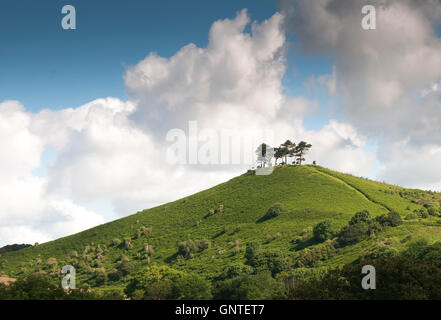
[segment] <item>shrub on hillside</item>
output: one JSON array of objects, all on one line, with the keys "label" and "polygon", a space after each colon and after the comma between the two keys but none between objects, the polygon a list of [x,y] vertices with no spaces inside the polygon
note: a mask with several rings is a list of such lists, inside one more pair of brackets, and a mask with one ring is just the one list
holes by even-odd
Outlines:
[{"label": "shrub on hillside", "polygon": [[195,275],[186,275],[178,278],[172,283],[171,290],[171,294],[169,298],[175,300],[206,300],[212,298],[211,287],[211,283],[205,279],[199,276]]},{"label": "shrub on hillside", "polygon": [[235,264],[227,267],[219,277],[220,279],[225,280],[223,279],[228,279],[236,277],[243,275],[247,275],[252,274],[254,270],[251,266],[243,264]]},{"label": "shrub on hillside", "polygon": [[418,215],[417,214],[412,212],[413,213],[410,213],[405,216],[405,220],[410,220],[417,219],[418,217]]},{"label": "shrub on hillside", "polygon": [[257,255],[260,250],[260,246],[258,242],[251,242],[246,244],[245,257],[247,265],[256,255]]},{"label": "shrub on hillside", "polygon": [[230,300],[259,300],[280,299],[284,299],[283,283],[273,278],[270,273],[266,272],[255,275],[244,275],[230,279],[218,281],[214,284],[213,295],[213,299]]},{"label": "shrub on hillside", "polygon": [[441,268],[441,242],[437,242],[429,246],[426,240],[417,240],[409,245],[409,247],[403,252],[403,256],[422,261],[429,264],[433,264]]},{"label": "shrub on hillside", "polygon": [[168,299],[171,294],[171,286],[172,282],[182,275],[182,272],[167,266],[158,266],[154,265],[137,271],[131,278],[124,291],[125,294],[132,299],[138,300],[139,299],[146,299],[157,300]]},{"label": "shrub on hillside", "polygon": [[210,243],[209,240],[205,239],[193,241],[194,240],[189,239],[189,240],[182,242],[178,244],[178,250],[177,255],[180,255],[187,258],[192,256],[195,253],[197,253],[202,251],[210,247]]},{"label": "shrub on hillside", "polygon": [[282,213],[283,209],[282,205],[278,203],[272,205],[267,211],[263,218],[265,219],[269,219],[274,218],[278,216]]},{"label": "shrub on hillside", "polygon": [[369,236],[369,227],[368,223],[361,222],[353,225],[348,225],[343,228],[338,237],[338,243],[342,246],[351,245],[359,242],[365,239]]},{"label": "shrub on hillside", "polygon": [[133,248],[133,243],[132,245],[131,239],[130,237],[126,237],[120,245],[119,247],[123,249],[128,250]]},{"label": "shrub on hillside", "polygon": [[321,222],[314,226],[313,231],[314,238],[319,242],[322,242],[328,239],[332,238],[333,234],[332,225],[330,220],[326,220]]},{"label": "shrub on hillside", "polygon": [[116,268],[120,273],[123,277],[124,276],[130,273],[133,269],[133,267],[130,261],[127,257],[124,257],[122,260],[117,263]]},{"label": "shrub on hillside", "polygon": [[413,212],[419,217],[425,219],[423,218],[428,218],[429,216],[429,214],[426,208],[422,208],[418,209],[415,209]]},{"label": "shrub on hillside", "polygon": [[310,238],[313,233],[313,227],[310,226],[310,227],[305,228],[301,231],[299,235],[295,236],[291,242],[293,244],[297,244],[306,241]]},{"label": "shrub on hillside", "polygon": [[297,287],[308,282],[312,280],[320,280],[327,274],[328,268],[324,267],[317,267],[313,268],[295,268],[281,273],[276,276],[276,279],[280,281],[284,284],[286,293],[288,297],[293,296],[295,291]]},{"label": "shrub on hillside", "polygon": [[279,232],[275,233],[277,234],[272,235],[268,235],[266,238],[266,243],[269,243],[273,241],[281,238],[282,236],[283,235]]},{"label": "shrub on hillside", "polygon": [[216,214],[223,213],[224,211],[224,206],[225,205],[221,204],[215,209],[210,209],[206,215],[205,214],[204,218],[207,218]]},{"label": "shrub on hillside", "polygon": [[53,267],[57,265],[57,259],[52,257],[50,258],[46,261],[46,266],[51,267]]},{"label": "shrub on hillside", "polygon": [[360,222],[365,222],[365,223],[371,220],[371,216],[369,211],[365,210],[358,212],[353,216],[349,222],[349,225],[353,225]]},{"label": "shrub on hillside", "polygon": [[138,239],[151,233],[152,231],[152,229],[148,227],[144,226],[141,226],[136,232],[135,236],[133,237],[136,239]]},{"label": "shrub on hillside", "polygon": [[113,239],[110,245],[114,247],[118,247],[121,243],[121,240],[117,238]]},{"label": "shrub on hillside", "polygon": [[377,259],[397,256],[398,254],[398,250],[393,247],[392,244],[392,239],[388,238],[390,239],[384,239],[386,240],[376,242],[368,247],[362,251],[359,258],[362,259]]},{"label": "shrub on hillside", "polygon": [[108,278],[107,272],[106,272],[104,268],[97,268],[96,270],[95,268],[94,277],[95,285],[100,286],[100,285],[104,285],[107,282]]},{"label": "shrub on hillside", "polygon": [[[312,299],[325,300],[345,299],[354,300],[383,300],[387,299],[398,300],[419,300],[423,299],[436,300],[441,299],[441,269],[434,265],[425,263],[419,260],[405,257],[389,257],[375,260],[363,260],[358,264],[348,264],[340,268],[330,270],[320,279],[314,279],[300,284],[288,297],[290,299],[301,299],[308,300]],[[374,265],[376,270],[377,286],[375,290],[360,290],[360,270],[363,265]]]},{"label": "shrub on hillside", "polygon": [[427,208],[428,214],[432,216],[439,216],[439,212],[440,213],[438,209],[432,206],[429,206],[429,208]]},{"label": "shrub on hillside", "polygon": [[120,280],[121,274],[117,269],[116,269],[112,270],[112,271],[108,273],[108,280],[112,282],[115,282]]},{"label": "shrub on hillside", "polygon": [[154,251],[154,249],[152,245],[146,244],[144,247],[144,251],[146,256],[151,257],[153,255]]},{"label": "shrub on hillside", "polygon": [[378,216],[374,219],[381,224],[379,225],[385,226],[389,226],[394,227],[398,226],[402,224],[402,220],[399,213],[394,211],[390,211],[387,215],[382,214],[384,215]]},{"label": "shrub on hillside", "polygon": [[239,224],[234,230],[232,234],[235,234],[241,231],[242,228]]},{"label": "shrub on hillside", "polygon": [[132,278],[124,291],[130,298],[135,299],[161,300],[166,299],[170,300],[183,299],[189,300],[206,299],[211,299],[211,286],[209,282],[199,276],[185,273],[166,266],[152,266],[137,272]]},{"label": "shrub on hillside", "polygon": [[296,261],[295,266],[300,268],[305,267],[313,267],[317,265],[321,261],[323,261],[335,255],[336,250],[334,245],[334,241],[328,240],[323,243],[311,248],[306,248],[300,251],[300,255]]},{"label": "shrub on hillside", "polygon": [[266,271],[270,271],[273,276],[283,271],[287,270],[290,266],[290,262],[288,257],[281,251],[272,249],[272,250],[259,251],[246,261],[246,264],[251,266],[258,272]]}]

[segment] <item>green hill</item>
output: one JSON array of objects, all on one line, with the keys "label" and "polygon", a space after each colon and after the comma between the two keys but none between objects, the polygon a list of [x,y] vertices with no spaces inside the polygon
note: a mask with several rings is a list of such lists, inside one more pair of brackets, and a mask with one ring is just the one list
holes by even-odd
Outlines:
[{"label": "green hill", "polygon": [[[433,192],[407,189],[329,170],[318,166],[305,165],[301,166],[278,166],[271,175],[259,176],[250,171],[227,182],[185,198],[137,213],[119,220],[104,224],[77,234],[39,245],[0,255],[0,273],[14,278],[37,272],[58,276],[62,265],[71,264],[77,268],[77,285],[85,284],[102,289],[124,289],[133,274],[149,265],[167,265],[177,270],[197,274],[209,280],[215,279],[229,266],[245,263],[245,249],[247,243],[258,242],[263,250],[277,250],[287,257],[290,271],[299,266],[299,259],[315,248],[323,245],[314,240],[311,230],[316,224],[325,220],[331,220],[331,227],[336,232],[347,225],[356,212],[368,210],[373,218],[395,211],[399,213],[403,221],[401,225],[378,232],[355,244],[340,246],[330,255],[313,262],[312,267],[334,267],[352,262],[375,244],[387,245],[391,250],[402,251],[408,246],[408,240],[426,239],[431,244],[441,237],[440,211],[441,195]],[[263,218],[270,207],[278,203],[282,208],[280,215],[270,219]],[[100,272],[107,274],[104,280],[98,280]]]}]

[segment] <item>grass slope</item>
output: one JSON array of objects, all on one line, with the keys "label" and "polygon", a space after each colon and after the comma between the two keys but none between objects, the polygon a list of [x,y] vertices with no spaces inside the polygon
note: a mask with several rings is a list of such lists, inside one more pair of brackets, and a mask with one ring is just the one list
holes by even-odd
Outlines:
[{"label": "grass slope", "polygon": [[[81,256],[87,246],[94,248],[105,245],[105,253],[100,260],[100,266],[108,272],[114,269],[116,262],[122,254],[128,257],[136,270],[148,264],[141,254],[147,244],[154,248],[150,263],[167,264],[179,270],[201,274],[210,279],[218,275],[228,265],[244,261],[244,251],[246,243],[253,241],[261,242],[263,248],[278,248],[294,259],[299,253],[290,241],[303,230],[327,219],[331,219],[335,229],[343,227],[356,211],[369,210],[374,217],[392,210],[399,212],[403,218],[409,213],[428,204],[439,207],[441,198],[437,193],[410,190],[333,171],[317,166],[279,166],[269,176],[257,176],[249,172],[217,186],[177,201],[139,212],[133,215],[60,239],[0,256],[0,273],[13,277],[31,272],[39,259],[44,263],[50,258],[55,258],[60,266],[69,263],[68,255],[75,250]],[[407,220],[402,226],[389,230],[381,236],[403,238],[409,236],[424,238],[432,242],[441,237],[439,218],[430,217],[426,219]],[[335,257],[323,262],[323,266],[333,266],[354,261],[363,249],[375,240],[368,240],[343,248]],[[176,259],[178,243],[190,239],[209,239],[210,247],[188,259]],[[278,217],[265,221],[261,219],[274,203],[282,203],[284,212]],[[121,240],[131,237],[131,248],[127,250],[110,244],[115,237]],[[106,287],[123,288],[129,276],[111,284]],[[141,226],[151,228],[151,232],[138,237],[134,236]],[[77,282],[86,281],[92,276],[85,272],[79,272]],[[220,212],[207,217],[208,211],[224,207]],[[403,245],[400,241],[396,241],[399,250]],[[268,237],[275,238],[268,242]]]}]

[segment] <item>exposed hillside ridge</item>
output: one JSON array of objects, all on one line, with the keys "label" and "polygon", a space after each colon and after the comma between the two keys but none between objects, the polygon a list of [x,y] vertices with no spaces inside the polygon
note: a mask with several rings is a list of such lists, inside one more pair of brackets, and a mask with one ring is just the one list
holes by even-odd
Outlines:
[{"label": "exposed hillside ridge", "polygon": [[[113,288],[123,288],[134,272],[152,264],[166,265],[181,271],[200,274],[208,279],[217,278],[227,267],[245,263],[245,244],[257,241],[264,250],[277,250],[284,253],[295,267],[303,251],[321,247],[312,238],[312,228],[321,221],[331,220],[333,229],[338,230],[344,227],[356,212],[368,210],[373,218],[395,211],[399,213],[403,219],[412,214],[439,209],[441,198],[439,194],[406,189],[333,171],[318,166],[306,165],[278,165],[270,176],[258,176],[249,172],[206,190],[184,198],[122,218],[70,236],[29,248],[7,253],[0,258],[0,274],[17,277],[36,271],[59,277],[59,268],[69,263],[76,267],[80,283]],[[356,260],[366,246],[384,236],[397,238],[393,245],[400,250],[405,246],[398,241],[410,236],[424,238],[431,242],[441,238],[438,218],[433,215],[423,219],[419,218],[404,220],[404,224],[356,244],[339,249],[332,257],[318,261],[317,266],[336,266]],[[264,218],[269,208],[278,203],[282,206],[281,213],[269,219]],[[97,282],[97,274],[106,274],[105,282]]]},{"label": "exposed hillside ridge", "polygon": [[358,192],[369,201],[373,202],[382,206],[386,209],[390,211],[392,211],[392,209],[383,203],[380,202],[373,199],[366,193],[362,190],[349,182],[341,178],[334,174],[329,170],[325,170],[318,168],[313,168],[313,170],[315,170],[323,174],[325,174],[345,184]]}]

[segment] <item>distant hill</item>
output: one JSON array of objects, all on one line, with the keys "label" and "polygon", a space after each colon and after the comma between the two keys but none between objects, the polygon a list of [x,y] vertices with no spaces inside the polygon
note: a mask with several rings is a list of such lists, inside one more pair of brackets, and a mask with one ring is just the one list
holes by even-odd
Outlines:
[{"label": "distant hill", "polygon": [[10,252],[20,250],[31,246],[33,245],[27,244],[14,244],[10,245],[7,245],[3,247],[0,248],[0,254],[3,254],[7,252]]},{"label": "distant hill", "polygon": [[[291,270],[305,260],[306,254],[323,245],[314,240],[312,227],[325,220],[331,220],[331,226],[335,232],[346,226],[355,213],[367,210],[373,218],[387,214],[391,211],[398,212],[404,222],[400,226],[374,233],[358,242],[333,249],[333,254],[322,256],[311,262],[303,262],[307,267],[324,268],[343,265],[354,261],[373,246],[379,243],[398,252],[406,248],[409,240],[426,239],[430,244],[441,238],[440,210],[441,196],[435,192],[407,189],[329,170],[319,166],[307,165],[297,166],[277,166],[271,175],[259,176],[249,172],[209,189],[170,203],[139,212],[133,215],[66,237],[37,246],[6,253],[0,257],[0,273],[13,277],[19,277],[36,271],[59,276],[59,271],[63,265],[70,264],[77,268],[78,284],[85,283],[92,287],[120,289],[124,288],[133,274],[149,265],[166,265],[180,271],[198,274],[210,280],[218,277],[230,266],[241,265],[246,261],[245,250],[247,243],[258,242],[263,250],[277,250],[288,257]],[[280,204],[281,212],[273,218],[265,219],[266,212],[275,204]],[[104,272],[105,278],[99,278]]]}]

